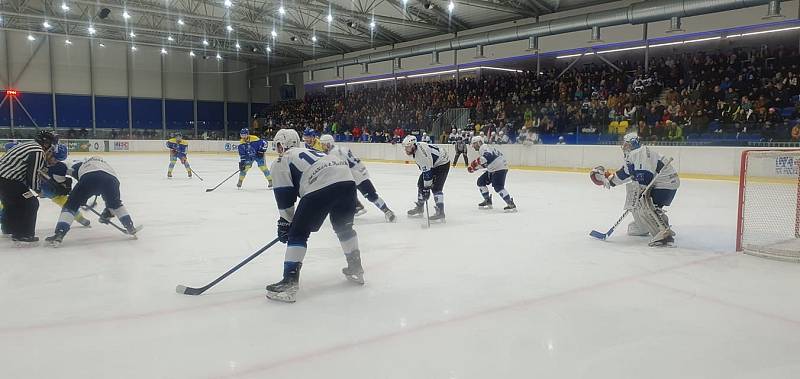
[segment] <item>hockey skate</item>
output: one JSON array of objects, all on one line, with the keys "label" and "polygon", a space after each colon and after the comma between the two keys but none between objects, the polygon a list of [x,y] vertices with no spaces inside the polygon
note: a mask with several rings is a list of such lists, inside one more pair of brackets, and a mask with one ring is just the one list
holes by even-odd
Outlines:
[{"label": "hockey skate", "polygon": [[435,214],[430,216],[429,219],[431,221],[435,221],[440,220],[441,222],[445,222],[445,215],[444,211],[441,208],[437,207],[436,208]]},{"label": "hockey skate", "polygon": [[367,212],[364,207],[360,202],[357,202],[354,216],[357,217],[362,215],[366,213]]},{"label": "hockey skate", "polygon": [[99,217],[98,222],[102,224],[109,224],[110,221],[114,216],[108,208],[106,208]]},{"label": "hockey skate", "polygon": [[342,272],[345,276],[347,280],[356,283],[363,285],[365,283],[363,276],[364,272],[363,268],[361,264],[360,252],[357,250],[350,254],[344,254],[347,260],[348,266],[342,269]]},{"label": "hockey skate", "polygon": [[55,248],[55,247],[59,247],[62,242],[65,235],[66,234],[62,231],[56,231],[54,235],[49,237],[46,237],[45,241],[51,246]]},{"label": "hockey skate", "polygon": [[423,204],[419,202],[415,203],[415,208],[411,209],[407,213],[409,217],[414,217],[421,216],[424,212],[423,208]]},{"label": "hockey skate", "polygon": [[647,246],[654,247],[672,247],[674,243],[674,232],[671,231],[671,229],[667,229],[658,233],[650,242]]},{"label": "hockey skate", "polygon": [[277,283],[269,285],[266,288],[267,292],[266,297],[271,300],[273,300],[291,303],[296,302],[296,294],[299,289],[299,280],[296,278],[285,278]]},{"label": "hockey skate", "polygon": [[90,220],[85,218],[86,217],[82,217],[80,218],[76,218],[75,221],[78,222],[81,226],[86,227],[91,227],[91,222]]},{"label": "hockey skate", "polygon": [[388,209],[384,212],[386,220],[391,223],[395,222],[396,218],[394,212]]},{"label": "hockey skate", "polygon": [[237,189],[241,189],[242,188],[243,180],[242,182],[241,180],[237,182],[236,187]]},{"label": "hockey skate", "polygon": [[15,246],[19,248],[26,248],[39,246],[39,237],[12,237],[12,240]]},{"label": "hockey skate", "polygon": [[192,178],[192,171],[187,171],[188,177],[188,178]]},{"label": "hockey skate", "polygon": [[504,206],[504,211],[509,213],[513,212],[517,212],[517,208],[515,204],[512,199],[512,201],[509,201],[505,207]]},{"label": "hockey skate", "polygon": [[493,209],[491,196],[487,198],[482,202],[478,204],[479,209]]},{"label": "hockey skate", "polygon": [[167,178],[171,178],[173,177],[172,172],[168,172],[167,174]]}]

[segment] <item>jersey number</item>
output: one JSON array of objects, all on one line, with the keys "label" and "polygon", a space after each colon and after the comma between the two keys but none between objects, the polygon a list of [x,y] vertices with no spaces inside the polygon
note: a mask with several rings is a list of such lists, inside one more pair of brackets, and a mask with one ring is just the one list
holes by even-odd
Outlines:
[{"label": "jersey number", "polygon": [[[308,150],[310,151],[298,153],[298,157],[304,160],[310,164],[311,166],[315,163],[318,158],[321,158],[325,156],[325,155],[319,152]],[[315,156],[317,158],[313,158],[306,153],[310,153],[310,154]]]}]

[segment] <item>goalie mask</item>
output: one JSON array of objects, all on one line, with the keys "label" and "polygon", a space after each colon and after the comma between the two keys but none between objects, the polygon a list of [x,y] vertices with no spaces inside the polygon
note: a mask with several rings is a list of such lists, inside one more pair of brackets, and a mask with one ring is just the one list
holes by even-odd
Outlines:
[{"label": "goalie mask", "polygon": [[641,147],[640,140],[636,132],[626,134],[623,138],[622,149],[626,155],[630,152],[635,150]]}]

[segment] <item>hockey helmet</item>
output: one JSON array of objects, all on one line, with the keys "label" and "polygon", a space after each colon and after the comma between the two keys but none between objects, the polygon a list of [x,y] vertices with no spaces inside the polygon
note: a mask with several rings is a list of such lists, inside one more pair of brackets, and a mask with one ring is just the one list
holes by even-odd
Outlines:
[{"label": "hockey helmet", "polygon": [[325,134],[320,137],[320,143],[327,153],[329,150],[334,147],[335,141],[333,136],[329,134]]},{"label": "hockey helmet", "polygon": [[403,146],[407,155],[412,155],[414,152],[416,148],[417,139],[414,135],[409,135],[404,138],[402,142],[402,146]]},{"label": "hockey helmet", "polygon": [[304,129],[303,133],[303,137],[316,137],[316,130],[315,130],[312,128],[308,127]]},{"label": "hockey helmet", "polygon": [[623,138],[623,142],[622,147],[623,152],[626,153],[633,151],[641,147],[639,136],[636,132],[626,134]]},{"label": "hockey helmet", "polygon": [[[300,138],[296,130],[292,129],[281,129],[276,132],[274,139],[277,148],[279,145],[283,151],[296,147],[300,145]],[[281,153],[280,149],[278,153]]]},{"label": "hockey helmet", "polygon": [[248,128],[242,128],[240,131],[240,137],[244,138],[250,135],[250,132]]},{"label": "hockey helmet", "polygon": [[43,147],[50,147],[58,143],[58,137],[51,132],[50,131],[42,130],[35,136],[34,141]]},{"label": "hockey helmet", "polygon": [[64,161],[67,159],[68,155],[68,149],[67,145],[63,144],[58,144],[53,146],[53,158],[59,161]]},{"label": "hockey helmet", "polygon": [[484,142],[482,137],[480,136],[474,136],[473,138],[472,136],[470,143],[473,148],[477,151]]}]

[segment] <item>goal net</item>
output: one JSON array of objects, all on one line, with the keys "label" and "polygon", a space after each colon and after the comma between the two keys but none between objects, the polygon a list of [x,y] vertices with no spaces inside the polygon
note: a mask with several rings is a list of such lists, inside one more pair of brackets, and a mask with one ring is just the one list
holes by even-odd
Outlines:
[{"label": "goal net", "polygon": [[800,150],[749,150],[742,153],[740,176],[739,201],[737,235],[737,250],[750,254],[770,258],[800,262]]}]

